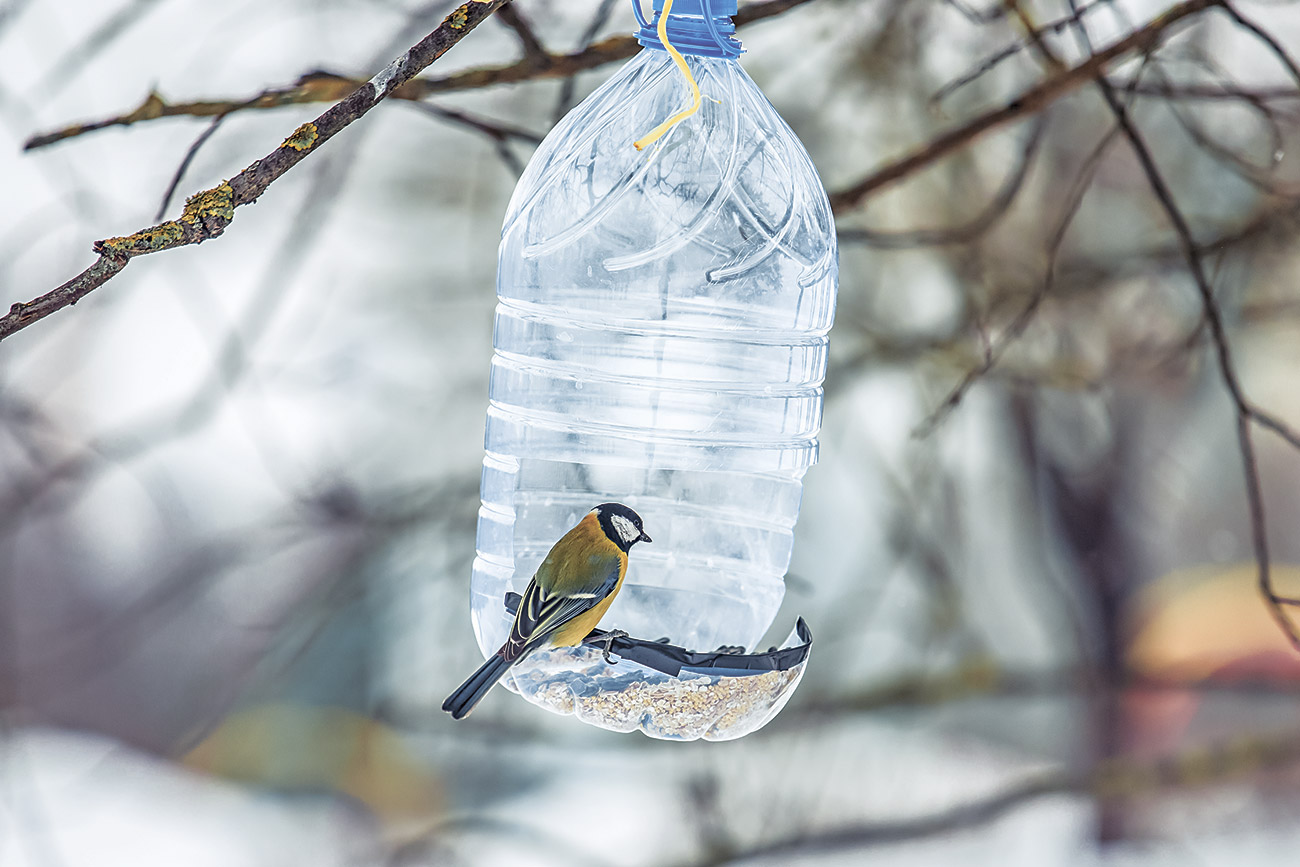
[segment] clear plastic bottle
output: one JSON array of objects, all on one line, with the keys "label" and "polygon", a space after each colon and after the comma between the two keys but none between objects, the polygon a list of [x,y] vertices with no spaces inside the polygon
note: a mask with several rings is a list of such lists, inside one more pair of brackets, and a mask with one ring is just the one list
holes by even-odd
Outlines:
[{"label": "clear plastic bottle", "polygon": [[503,229],[480,516],[472,588],[472,617],[480,647],[489,655],[503,643],[511,621],[502,604],[507,590],[521,593],[550,546],[598,502],[621,501],[638,511],[655,543],[636,547],[624,587],[601,625],[703,651],[727,644],[753,648],[772,624],[782,599],[805,470],[816,461],[828,334],[833,318],[838,272],[834,223],[825,191],[804,147],[740,66],[730,19],[736,0],[676,0],[668,22],[669,42],[682,51],[703,95],[702,108],[641,153],[632,142],[692,102],[688,84],[647,23],[638,35],[646,48],[560,122],[540,146],[514,191]]}]

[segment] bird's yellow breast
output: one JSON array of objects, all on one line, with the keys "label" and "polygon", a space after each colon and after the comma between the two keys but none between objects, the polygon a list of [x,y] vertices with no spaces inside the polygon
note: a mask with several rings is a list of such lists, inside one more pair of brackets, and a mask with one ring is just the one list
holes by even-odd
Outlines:
[{"label": "bird's yellow breast", "polygon": [[627,571],[629,557],[604,533],[594,512],[586,516],[555,545],[538,571],[538,579],[547,593],[564,595],[593,591],[603,583],[612,565],[617,564],[618,575],[616,584],[606,597],[555,632],[551,641],[551,646],[573,646],[579,644],[599,622],[620,590]]}]

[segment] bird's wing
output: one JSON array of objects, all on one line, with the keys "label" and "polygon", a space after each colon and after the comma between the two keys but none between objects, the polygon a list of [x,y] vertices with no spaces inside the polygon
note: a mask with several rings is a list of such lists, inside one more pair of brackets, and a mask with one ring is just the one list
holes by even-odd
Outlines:
[{"label": "bird's wing", "polygon": [[589,590],[567,593],[547,592],[535,578],[530,583],[521,600],[506,648],[508,659],[516,659],[527,650],[538,646],[553,632],[592,608],[611,593],[618,584],[620,565],[615,559],[601,581]]}]

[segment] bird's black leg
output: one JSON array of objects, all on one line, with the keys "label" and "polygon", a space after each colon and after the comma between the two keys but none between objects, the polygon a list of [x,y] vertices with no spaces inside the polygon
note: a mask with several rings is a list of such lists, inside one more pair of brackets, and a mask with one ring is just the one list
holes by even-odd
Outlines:
[{"label": "bird's black leg", "polygon": [[619,629],[615,629],[607,632],[598,639],[592,642],[594,646],[603,645],[602,652],[606,663],[612,665],[618,662],[611,658],[611,646],[614,640],[629,637],[629,633]]}]

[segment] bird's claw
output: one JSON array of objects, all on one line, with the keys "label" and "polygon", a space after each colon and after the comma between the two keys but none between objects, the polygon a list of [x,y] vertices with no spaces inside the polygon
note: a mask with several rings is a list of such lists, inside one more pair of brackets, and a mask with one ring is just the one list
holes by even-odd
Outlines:
[{"label": "bird's claw", "polygon": [[629,637],[629,633],[619,629],[615,629],[607,632],[599,639],[593,643],[596,645],[604,645],[601,649],[605,663],[612,665],[617,664],[617,660],[611,659],[611,645],[617,639]]}]

